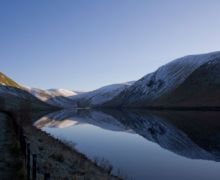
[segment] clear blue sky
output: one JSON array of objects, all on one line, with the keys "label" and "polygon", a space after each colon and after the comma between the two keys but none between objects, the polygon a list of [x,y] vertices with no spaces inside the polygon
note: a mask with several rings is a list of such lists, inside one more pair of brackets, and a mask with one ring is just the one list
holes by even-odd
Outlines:
[{"label": "clear blue sky", "polygon": [[0,0],[0,63],[1,71],[20,83],[34,87],[45,88],[62,88],[82,90],[91,90],[107,84],[136,80],[172,59],[189,54],[194,54],[220,50],[220,0],[13,0]]}]

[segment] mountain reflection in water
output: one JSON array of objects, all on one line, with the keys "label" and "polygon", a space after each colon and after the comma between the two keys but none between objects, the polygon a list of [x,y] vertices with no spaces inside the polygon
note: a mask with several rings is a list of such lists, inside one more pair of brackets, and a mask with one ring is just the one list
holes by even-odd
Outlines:
[{"label": "mountain reflection in water", "polygon": [[118,174],[128,179],[135,179],[140,180],[144,179],[153,180],[167,179],[190,180],[201,179],[199,180],[219,179],[220,171],[220,135],[220,112],[166,111],[156,111],[134,110],[130,111],[108,110],[101,111],[85,110],[65,110],[52,113],[42,117],[33,123],[35,126],[57,138],[65,142],[69,142],[68,145],[74,145],[75,148],[86,155],[91,159],[99,158],[103,158],[110,162],[114,167],[113,174]]}]

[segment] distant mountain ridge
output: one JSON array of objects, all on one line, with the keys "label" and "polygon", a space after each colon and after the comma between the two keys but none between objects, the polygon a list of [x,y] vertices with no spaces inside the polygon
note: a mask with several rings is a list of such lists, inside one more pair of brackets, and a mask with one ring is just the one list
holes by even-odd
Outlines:
[{"label": "distant mountain ridge", "polygon": [[46,102],[47,103],[61,108],[65,108],[69,109],[74,108],[85,108],[100,105],[116,96],[125,89],[132,84],[134,83],[132,82],[126,82],[128,83],[114,84],[102,87],[93,91],[86,92],[74,91],[62,89],[53,89],[45,90],[34,88],[25,87],[26,90],[33,95],[42,101]]},{"label": "distant mountain ridge", "polygon": [[34,88],[25,87],[25,90],[40,100],[47,103],[48,104],[58,107],[63,108],[71,108],[75,107],[75,103],[68,97],[71,97],[77,95],[77,92],[72,91],[63,89],[53,89],[45,90]]}]

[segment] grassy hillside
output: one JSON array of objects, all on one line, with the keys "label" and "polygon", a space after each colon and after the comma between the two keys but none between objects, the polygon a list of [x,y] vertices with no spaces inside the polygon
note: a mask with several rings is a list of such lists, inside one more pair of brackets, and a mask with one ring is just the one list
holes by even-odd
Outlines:
[{"label": "grassy hillside", "polygon": [[25,89],[10,78],[0,72],[0,110],[10,111],[27,110],[45,110],[53,108],[55,108],[50,105],[41,101],[29,93],[30,92],[25,91]]},{"label": "grassy hillside", "polygon": [[0,71],[0,84],[8,86],[17,88],[21,88],[21,86],[19,85],[14,81],[2,73]]}]

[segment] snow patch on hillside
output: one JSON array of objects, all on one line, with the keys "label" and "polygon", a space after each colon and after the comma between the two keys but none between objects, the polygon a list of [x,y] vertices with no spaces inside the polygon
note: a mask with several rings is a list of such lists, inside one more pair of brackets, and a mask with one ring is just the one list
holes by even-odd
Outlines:
[{"label": "snow patch on hillside", "polygon": [[73,96],[77,95],[79,93],[70,90],[62,89],[49,89],[47,90],[46,91],[46,92],[52,94],[50,95],[58,96],[62,96],[66,97]]},{"label": "snow patch on hillside", "polygon": [[92,105],[96,105],[101,104],[109,100],[110,100],[116,96],[128,87],[132,85],[134,82],[132,81],[130,82],[128,82],[119,84],[115,84],[102,87],[96,90],[81,94],[80,94],[76,96],[71,97],[71,99],[76,100],[82,100],[87,101]]},{"label": "snow patch on hillside", "polygon": [[65,108],[73,108],[74,106],[74,102],[69,98],[67,97],[72,97],[76,95],[77,95],[77,93],[73,91],[62,89],[54,89],[44,90],[35,88],[25,87],[26,91],[27,91],[42,101],[46,102],[47,103],[58,107]]}]

